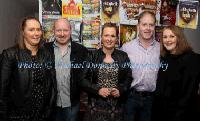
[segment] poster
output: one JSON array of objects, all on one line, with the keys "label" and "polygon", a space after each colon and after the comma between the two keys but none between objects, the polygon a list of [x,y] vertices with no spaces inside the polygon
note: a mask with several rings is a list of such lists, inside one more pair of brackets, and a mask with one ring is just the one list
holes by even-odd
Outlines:
[{"label": "poster", "polygon": [[54,35],[53,30],[53,24],[55,20],[61,17],[60,15],[43,15],[42,20],[42,25],[44,33],[43,34],[43,38],[45,42],[49,42],[54,41],[54,38],[53,33]]},{"label": "poster", "polygon": [[[156,25],[160,26],[173,25],[175,24],[181,27],[185,28],[189,28],[196,29],[198,20],[198,11],[199,1],[195,0],[191,1],[192,0],[180,0],[180,3],[176,0],[42,0],[42,6],[40,7],[42,10],[42,22],[44,33],[44,37],[45,41],[54,41],[53,34],[53,22],[60,17],[64,17],[69,19],[72,26],[72,40],[82,44],[88,48],[99,48],[101,44],[100,39],[101,41],[100,33],[101,35],[101,26],[106,22],[118,23],[120,30],[119,38],[119,42],[117,46],[120,46],[126,42],[130,41],[133,38],[137,36],[137,31],[135,25],[137,25],[137,20],[140,13],[144,11],[153,11],[156,15]],[[156,27],[156,34],[155,36],[157,41],[159,41],[160,31],[159,27]],[[128,31],[129,31],[133,34],[128,34]],[[132,33],[131,31],[136,31]]]},{"label": "poster", "polygon": [[162,25],[175,25],[176,21],[176,13],[177,3],[179,2],[172,0],[162,0],[162,2],[160,14],[161,14],[160,23]]},{"label": "poster", "polygon": [[137,26],[135,25],[125,25],[121,24],[120,27],[120,47],[125,43],[130,41],[136,38],[137,36]]},{"label": "poster", "polygon": [[155,31],[155,40],[159,42],[162,41],[160,39],[162,38],[163,26],[156,26]]},{"label": "poster", "polygon": [[109,22],[115,23],[119,22],[119,0],[101,0],[101,19],[102,23],[106,23]]},{"label": "poster", "polygon": [[178,10],[177,17],[178,15],[178,20],[177,22],[178,26],[185,28],[197,29],[195,28],[197,28],[198,18],[198,11],[199,1],[179,1]]},{"label": "poster", "polygon": [[161,9],[157,9],[157,5],[158,7],[160,6],[160,2],[159,1],[161,0],[144,0],[146,1],[142,0],[121,0],[120,11],[120,23],[122,24],[126,24],[135,25],[139,22],[137,21],[140,14],[144,11],[151,11],[156,14],[156,23],[159,24],[160,18],[159,10]]},{"label": "poster", "polygon": [[88,14],[100,14],[100,0],[83,0],[83,5],[82,3],[83,7],[83,16],[87,15]]},{"label": "poster", "polygon": [[75,19],[73,18],[81,19],[82,17],[82,0],[62,0],[62,17],[67,18],[71,18]]},{"label": "poster", "polygon": [[100,40],[100,1],[98,0],[83,0],[83,16],[81,34],[82,32],[82,41],[84,46],[88,48],[99,48]]},{"label": "poster", "polygon": [[77,19],[68,19],[71,25],[72,33],[71,38],[72,36],[72,41],[74,41],[78,43],[82,44],[81,35],[81,31],[80,33],[81,29],[81,22],[83,22]]},{"label": "poster", "polygon": [[90,17],[83,19],[82,28],[82,35],[83,45],[88,48],[98,48],[100,43],[99,40],[100,42],[100,18],[98,17]]},{"label": "poster", "polygon": [[42,0],[42,15],[61,15],[61,7],[62,5],[61,0]]}]

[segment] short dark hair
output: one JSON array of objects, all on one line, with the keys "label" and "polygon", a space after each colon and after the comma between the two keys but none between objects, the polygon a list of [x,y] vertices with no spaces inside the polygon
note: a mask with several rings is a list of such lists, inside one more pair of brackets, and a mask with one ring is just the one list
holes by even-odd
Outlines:
[{"label": "short dark hair", "polygon": [[119,30],[117,25],[115,24],[117,23],[106,23],[102,26],[101,37],[103,34],[104,29],[108,27],[111,28],[115,28],[117,37],[118,39]]},{"label": "short dark hair", "polygon": [[145,11],[141,13],[138,18],[138,23],[140,23],[141,19],[146,15],[148,14],[151,15],[155,22],[156,24],[156,17],[154,13],[150,11]]}]

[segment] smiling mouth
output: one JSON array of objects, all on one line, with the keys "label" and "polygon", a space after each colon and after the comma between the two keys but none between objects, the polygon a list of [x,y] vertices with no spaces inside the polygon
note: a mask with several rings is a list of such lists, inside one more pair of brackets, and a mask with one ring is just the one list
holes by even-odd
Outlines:
[{"label": "smiling mouth", "polygon": [[39,38],[31,38],[35,40],[41,39]]},{"label": "smiling mouth", "polygon": [[143,32],[146,34],[150,34],[152,32]]},{"label": "smiling mouth", "polygon": [[164,45],[169,46],[170,46],[174,43],[167,43]]}]

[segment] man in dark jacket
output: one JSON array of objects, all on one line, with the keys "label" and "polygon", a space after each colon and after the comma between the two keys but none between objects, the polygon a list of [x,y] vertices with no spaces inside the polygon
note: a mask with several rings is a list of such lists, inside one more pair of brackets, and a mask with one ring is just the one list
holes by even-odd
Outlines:
[{"label": "man in dark jacket", "polygon": [[52,54],[55,61],[56,74],[57,84],[58,93],[56,110],[55,111],[55,120],[58,121],[74,121],[76,120],[79,109],[80,96],[80,92],[79,83],[81,79],[84,66],[83,65],[88,52],[86,48],[81,45],[71,41],[71,32],[72,34],[71,26],[68,20],[66,19],[61,18],[61,19],[56,20],[54,24],[54,29],[55,41],[50,43],[47,43],[46,46]]}]

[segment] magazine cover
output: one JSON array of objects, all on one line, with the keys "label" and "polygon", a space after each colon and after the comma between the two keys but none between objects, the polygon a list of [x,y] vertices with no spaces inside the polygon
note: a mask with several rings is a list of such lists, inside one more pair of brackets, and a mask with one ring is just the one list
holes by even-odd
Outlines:
[{"label": "magazine cover", "polygon": [[197,29],[195,28],[197,28],[198,20],[198,13],[199,1],[179,1],[178,10],[178,20],[177,22],[178,26],[185,28]]},{"label": "magazine cover", "polygon": [[120,27],[120,47],[125,43],[130,41],[136,38],[137,36],[137,29],[136,25],[127,25],[121,24]]},{"label": "magazine cover", "polygon": [[82,3],[83,7],[83,16],[89,14],[100,14],[100,1],[98,0],[83,0],[83,5]]},{"label": "magazine cover", "polygon": [[62,17],[69,18],[75,19],[73,18],[81,19],[82,17],[82,0],[62,0]]},{"label": "magazine cover", "polygon": [[155,40],[159,42],[160,42],[161,36],[162,38],[163,26],[156,26],[155,31]]},{"label": "magazine cover", "polygon": [[61,0],[42,0],[42,14],[45,15],[61,15],[62,14],[61,11],[62,7],[61,9],[62,4]]},{"label": "magazine cover", "polygon": [[161,6],[162,1],[160,0],[156,0],[157,4],[156,11],[156,25],[159,26],[160,26],[160,21],[161,17],[160,19]]},{"label": "magazine cover", "polygon": [[72,41],[74,41],[78,43],[82,44],[81,35],[81,31],[80,33],[81,29],[81,23],[82,21],[75,19],[68,19],[71,25],[72,33],[71,38],[72,36]]},{"label": "magazine cover", "polygon": [[83,19],[82,26],[82,35],[83,45],[88,48],[97,48],[99,47],[100,35],[100,20],[99,16],[96,17],[95,15],[94,17],[88,16],[87,18]]},{"label": "magazine cover", "polygon": [[55,20],[61,17],[62,16],[56,15],[50,15],[52,16],[48,15],[43,15],[42,18],[42,25],[44,33],[43,34],[43,38],[45,42],[49,42],[54,41],[53,30],[53,24]]},{"label": "magazine cover", "polygon": [[160,24],[165,25],[175,25],[176,21],[176,12],[177,4],[178,2],[174,0],[162,0],[161,10],[160,14],[161,12]]},{"label": "magazine cover", "polygon": [[[140,14],[144,11],[151,11],[155,13],[156,15],[156,13],[160,14],[158,13],[160,12],[156,12],[160,9],[157,9],[157,0],[121,0],[120,9],[120,23],[123,24],[128,24],[135,25],[139,22],[137,21]],[[158,20],[156,21],[159,21],[159,15],[158,16],[157,14]]]},{"label": "magazine cover", "polygon": [[110,22],[116,23],[119,22],[119,0],[101,0],[101,22],[105,23]]},{"label": "magazine cover", "polygon": [[83,45],[88,48],[98,48],[99,46],[100,40],[99,35],[100,37],[100,1],[98,0],[83,0],[83,18],[81,31],[82,37]]}]

